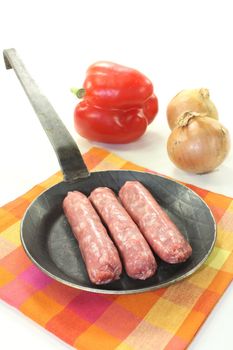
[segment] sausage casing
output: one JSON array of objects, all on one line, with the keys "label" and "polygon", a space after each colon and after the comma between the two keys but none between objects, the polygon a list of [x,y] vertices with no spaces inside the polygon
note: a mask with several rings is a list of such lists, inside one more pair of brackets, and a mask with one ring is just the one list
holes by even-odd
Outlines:
[{"label": "sausage casing", "polygon": [[73,233],[79,243],[79,247],[87,269],[90,280],[96,284],[103,284],[118,279],[122,271],[122,266],[118,252],[112,241],[108,235],[107,231],[88,198],[79,191],[68,192],[68,193],[63,202],[63,208],[67,219],[71,227]]},{"label": "sausage casing", "polygon": [[126,272],[129,276],[135,279],[146,279],[150,277],[155,273],[157,265],[152,252],[148,244],[135,223],[134,222],[123,207],[111,189],[104,187],[99,187],[92,192],[89,198],[105,223],[107,225],[111,235],[121,255]]},{"label": "sausage casing", "polygon": [[127,181],[122,187],[119,192],[119,196],[124,206],[130,215],[137,224],[155,253],[163,260],[169,263],[177,263],[185,261],[192,253],[192,248],[176,226],[171,220],[166,213],[160,206],[148,190],[138,181]]}]

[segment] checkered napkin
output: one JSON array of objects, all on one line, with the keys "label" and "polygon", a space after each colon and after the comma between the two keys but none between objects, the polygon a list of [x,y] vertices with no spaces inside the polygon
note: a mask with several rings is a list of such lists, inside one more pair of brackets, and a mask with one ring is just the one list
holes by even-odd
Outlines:
[{"label": "checkered napkin", "polygon": [[[69,344],[80,350],[178,350],[185,349],[222,295],[233,278],[233,199],[225,196],[207,191],[193,186],[189,186],[203,198],[211,209],[216,219],[218,231],[218,238],[213,252],[200,270],[188,278],[176,284],[155,291],[132,295],[110,295],[96,294],[74,289],[59,283],[46,275],[33,265],[26,255],[21,245],[19,234],[20,219],[31,201],[43,191],[62,179],[61,173],[57,173],[22,196],[0,208],[0,298]],[[84,157],[89,170],[125,169],[138,170],[147,170],[114,155],[105,150],[93,147]]]}]

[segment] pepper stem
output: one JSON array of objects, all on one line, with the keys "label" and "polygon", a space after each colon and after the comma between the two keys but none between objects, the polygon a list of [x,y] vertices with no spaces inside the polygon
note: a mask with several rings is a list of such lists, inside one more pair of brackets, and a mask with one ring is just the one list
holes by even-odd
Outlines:
[{"label": "pepper stem", "polygon": [[79,98],[80,99],[84,97],[85,96],[85,92],[86,92],[84,88],[78,88],[80,89],[73,87],[69,90],[71,90],[71,92],[75,94],[75,96]]},{"label": "pepper stem", "polygon": [[185,112],[179,116],[179,117],[176,124],[179,127],[183,127],[187,126],[189,122],[192,118],[199,117],[205,117],[208,115],[205,113],[201,113],[189,111],[187,111]]}]

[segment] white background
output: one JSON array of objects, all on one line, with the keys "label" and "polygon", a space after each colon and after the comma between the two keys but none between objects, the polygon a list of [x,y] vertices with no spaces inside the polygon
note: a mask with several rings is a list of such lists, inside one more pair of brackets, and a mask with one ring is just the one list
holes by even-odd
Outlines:
[{"label": "white background", "polygon": [[[166,143],[169,133],[166,118],[166,107],[169,101],[176,93],[185,88],[207,87],[218,109],[221,121],[229,130],[233,139],[232,85],[233,75],[233,65],[232,41],[233,29],[231,1],[189,1],[185,0],[141,1],[112,1],[108,0],[56,1],[9,1],[4,2],[0,0],[0,50],[12,47],[16,48],[28,69],[54,106],[83,151],[96,144],[83,139],[74,132],[73,123],[73,111],[77,102],[68,89],[73,86],[81,87],[87,66],[98,60],[109,60],[136,68],[148,76],[153,82],[160,106],[159,114],[142,139],[129,145],[100,145],[132,161],[173,177],[233,197],[233,156],[231,152],[225,162],[214,173],[203,175],[191,175],[176,169],[167,156]],[[0,139],[1,161],[0,184],[0,205],[8,202],[26,191],[58,170],[58,164],[54,153],[26,97],[13,72],[5,70],[3,60],[0,58]],[[14,349],[22,346],[25,349],[68,349],[68,346],[4,303],[0,303],[1,349]],[[233,304],[233,288],[231,285],[196,336],[189,349],[194,350],[215,350],[223,347],[227,350],[233,348],[232,324]]]}]

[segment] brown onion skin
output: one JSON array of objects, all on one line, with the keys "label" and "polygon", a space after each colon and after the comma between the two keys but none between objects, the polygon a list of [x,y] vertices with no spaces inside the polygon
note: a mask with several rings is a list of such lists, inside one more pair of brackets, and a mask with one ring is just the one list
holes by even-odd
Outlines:
[{"label": "brown onion skin", "polygon": [[168,139],[167,145],[167,149],[170,160],[179,168],[185,171],[198,174],[207,173],[212,171],[216,168],[223,162],[230,150],[230,136],[228,130],[220,124],[217,120],[204,116],[195,116],[190,118],[186,126],[176,126],[171,133]]},{"label": "brown onion skin", "polygon": [[173,130],[176,125],[178,119],[184,112],[189,111],[208,114],[208,116],[214,119],[218,119],[218,112],[214,104],[209,97],[209,90],[205,88],[201,88],[199,89],[188,89],[180,91],[169,103],[167,107],[167,119],[170,129]]}]

